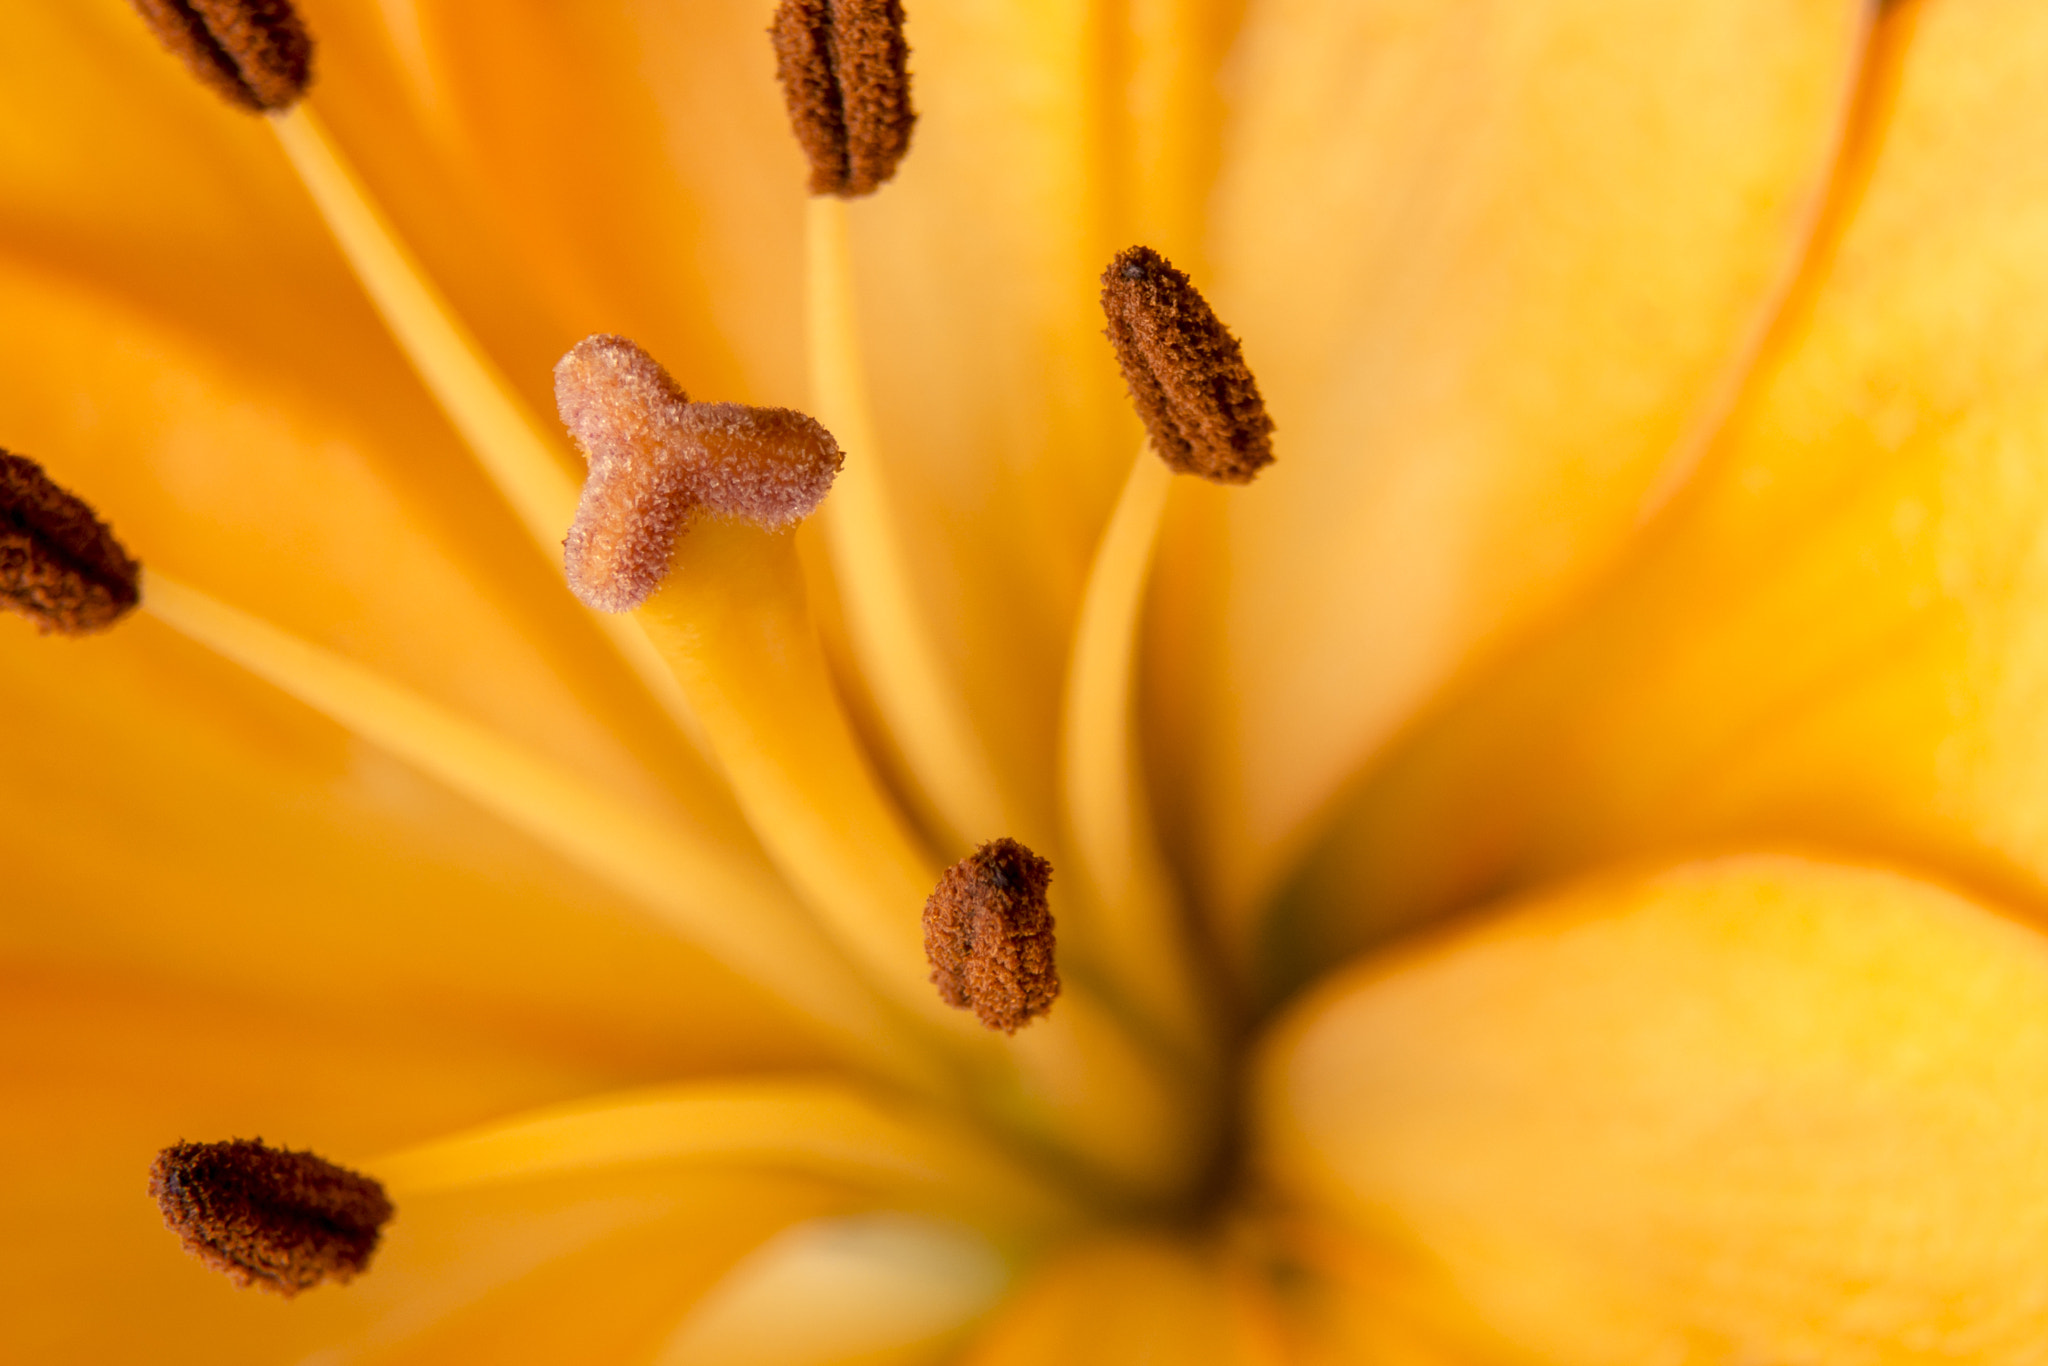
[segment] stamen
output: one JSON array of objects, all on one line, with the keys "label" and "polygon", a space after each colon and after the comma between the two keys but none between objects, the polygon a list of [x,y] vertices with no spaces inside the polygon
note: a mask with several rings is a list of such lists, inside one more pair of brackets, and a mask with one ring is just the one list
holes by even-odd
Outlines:
[{"label": "stamen", "polygon": [[312,40],[289,0],[133,0],[135,7],[165,46],[183,59],[194,75],[230,102],[253,112],[277,112],[288,108],[302,97],[312,77]]},{"label": "stamen", "polygon": [[150,1189],[169,1227],[182,1239],[186,1250],[242,1288],[254,1286],[289,1297],[331,1278],[344,1283],[365,1271],[394,1207],[379,1182],[308,1153],[270,1148],[257,1139],[215,1143],[179,1143],[160,1151],[152,1167]]},{"label": "stamen", "polygon": [[908,146],[915,116],[910,99],[903,11],[898,0],[782,0],[769,31],[776,51],[777,69],[795,134],[810,163],[812,194],[854,197],[868,195],[892,177]]},{"label": "stamen", "polygon": [[0,604],[35,620],[43,633],[85,634],[107,628],[137,604],[140,568],[84,501],[53,483],[35,461],[0,450]]},{"label": "stamen", "polygon": [[696,509],[736,517],[769,530],[788,525],[810,513],[828,490],[843,458],[831,435],[813,419],[789,409],[754,409],[739,404],[693,404],[660,364],[627,338],[600,334],[577,344],[555,367],[559,414],[590,466],[575,520],[565,541],[565,565],[571,590],[588,606],[607,612],[626,612],[646,601],[666,575],[677,536]]},{"label": "stamen", "polygon": [[1052,865],[1012,839],[998,839],[947,869],[924,908],[925,947],[940,998],[949,1006],[972,1009],[985,1026],[1010,1034],[1048,1011],[1061,990],[1054,955],[1054,927],[1047,896]]},{"label": "stamen", "polygon": [[[301,106],[268,122],[369,298],[419,377],[543,553],[553,562],[561,548],[561,530],[577,506],[577,484],[552,434],[495,365],[414,256],[310,108]],[[635,621],[612,614],[598,614],[593,621],[700,753],[707,748],[702,729],[666,666]]]},{"label": "stamen", "polygon": [[787,1002],[845,1052],[885,1073],[924,1086],[932,1073],[923,1054],[765,868],[705,832],[656,818],[577,775],[357,665],[153,570],[146,582],[144,609],[164,624],[260,677],[534,838],[644,908],[737,973]]},{"label": "stamen", "polygon": [[1121,987],[1126,997],[1192,1058],[1213,1059],[1217,1043],[1215,1011],[1205,1007],[1182,906],[1157,843],[1141,773],[1134,721],[1138,625],[1173,473],[1140,448],[1090,569],[1074,631],[1060,721],[1060,774],[1066,848],[1073,854],[1084,896],[1071,899],[1067,936],[1081,960]]},{"label": "stamen", "polygon": [[1108,331],[1134,405],[1146,427],[1156,452],[1173,470],[1226,484],[1246,484],[1273,459],[1270,436],[1274,426],[1236,341],[1188,279],[1155,251],[1138,245],[1119,253],[1102,275],[1102,304],[1109,323]]},{"label": "stamen", "polygon": [[915,588],[915,578],[885,478],[886,460],[876,437],[858,337],[845,204],[834,198],[811,200],[807,217],[806,312],[813,405],[855,455],[823,519],[852,654],[915,781],[949,835],[962,847],[994,830],[1011,830],[1035,842],[1050,843],[1032,806],[998,770],[938,645],[936,634]]}]

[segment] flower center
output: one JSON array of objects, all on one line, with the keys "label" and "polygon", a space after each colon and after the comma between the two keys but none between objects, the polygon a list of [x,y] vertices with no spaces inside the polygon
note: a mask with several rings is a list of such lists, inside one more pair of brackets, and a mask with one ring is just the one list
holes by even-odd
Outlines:
[{"label": "flower center", "polygon": [[[859,347],[843,199],[877,191],[906,155],[912,123],[902,11],[893,0],[783,0],[771,31],[793,128],[812,165],[806,303],[819,421],[791,410],[696,402],[652,357],[624,337],[588,337],[555,370],[559,416],[589,466],[580,494],[557,458],[559,436],[534,418],[433,286],[308,109],[292,108],[310,72],[310,44],[285,0],[136,0],[164,40],[237,105],[264,111],[394,337],[541,548],[562,555],[568,585],[720,772],[760,848],[735,855],[657,822],[371,673],[153,572],[143,602],[155,615],[432,773],[604,878],[816,1023],[856,1074],[937,1114],[968,1117],[1004,1154],[1119,1211],[1181,1209],[1213,1189],[1226,1138],[1228,1036],[1198,941],[1150,827],[1131,729],[1138,615],[1174,471],[1241,485],[1272,460],[1272,424],[1237,343],[1186,276],[1146,246],[1120,252],[1101,277],[1108,336],[1147,434],[1087,577],[1061,706],[1059,827],[1043,831],[997,767],[934,645],[879,472]],[[166,1149],[159,1194],[176,1229],[230,1274],[297,1288],[360,1271],[390,1206],[373,1182],[305,1155],[228,1143]],[[78,500],[24,474],[13,520],[29,563],[87,607],[38,610],[111,620],[137,599],[137,569]],[[857,666],[937,823],[915,820],[880,779],[824,656],[788,526],[816,508],[838,481],[825,532]],[[354,1216],[278,1194],[284,1188],[352,1191]],[[1054,862],[1062,866],[1059,943],[1049,896]],[[332,1246],[304,1230],[334,1225]]]}]

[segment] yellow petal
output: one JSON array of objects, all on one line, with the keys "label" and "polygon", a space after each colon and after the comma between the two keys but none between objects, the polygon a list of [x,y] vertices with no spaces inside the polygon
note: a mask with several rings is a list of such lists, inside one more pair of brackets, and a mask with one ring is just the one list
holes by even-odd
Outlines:
[{"label": "yellow petal", "polygon": [[[403,1211],[370,1274],[322,1301],[304,1295],[289,1307],[327,1313],[315,1360],[382,1366],[437,1366],[448,1362],[532,1363],[650,1361],[677,1319],[780,1229],[848,1208],[844,1192],[780,1175],[721,1171],[694,1175],[591,1181],[415,1202]],[[216,1313],[242,1307],[216,1304]]]},{"label": "yellow petal", "polygon": [[2048,1324],[2039,1278],[2048,1232],[2048,939],[1950,893],[1890,872],[1756,855],[1584,886],[1499,912],[1473,929],[1342,975],[1286,1021],[1263,1055],[1257,1102],[1264,1171],[1302,1206],[1346,1224],[1381,1253],[1388,1313],[1421,1319],[1480,1358],[1578,1364],[1706,1360],[1876,1362],[2033,1360]]},{"label": "yellow petal", "polygon": [[1125,1366],[1129,1363],[1171,1363],[1175,1366],[1266,1366],[1275,1359],[1259,1316],[1215,1258],[1170,1240],[1129,1236],[1079,1246],[1048,1264],[993,1317],[963,1359],[967,1366],[1035,1366],[1056,1361],[1064,1366]]},{"label": "yellow petal", "polygon": [[312,0],[302,7],[323,48],[312,99],[439,283],[536,408],[551,412],[550,367],[575,339],[596,331],[626,332],[659,356],[694,397],[802,405],[804,384],[800,298],[804,167],[783,110],[762,6],[743,0],[660,7],[601,0],[565,7],[540,0],[428,0],[398,6]]},{"label": "yellow petal", "polygon": [[1246,16],[1213,230],[1217,311],[1241,337],[1277,424],[1278,463],[1248,490],[1204,490],[1163,553],[1172,590],[1153,647],[1161,755],[1178,756],[1165,786],[1180,797],[1184,846],[1228,915],[1246,910],[1341,782],[1457,671],[1557,606],[1611,558],[1644,509],[1689,464],[1797,263],[1831,167],[1861,51],[1865,8],[1854,0],[1499,4],[1262,0]]},{"label": "yellow petal", "polygon": [[[609,1072],[522,1038],[492,1039],[486,1030],[428,1029],[357,1003],[356,1011],[169,991],[144,976],[88,978],[9,965],[0,976],[0,1107],[9,1119],[0,1128],[0,1218],[15,1234],[0,1243],[8,1309],[0,1319],[0,1355],[12,1360],[279,1361],[361,1332],[374,1342],[419,1331],[517,1276],[636,1224],[668,1215],[668,1284],[649,1324],[650,1346],[690,1301],[690,1261],[702,1251],[701,1285],[781,1225],[845,1207],[845,1192],[810,1181],[725,1174],[694,1187],[670,1174],[661,1189],[569,1183],[484,1196],[405,1199],[369,1274],[347,1288],[323,1288],[291,1304],[236,1289],[182,1253],[147,1193],[149,1163],[159,1147],[177,1140],[259,1136],[359,1166],[376,1151],[509,1110],[575,1095],[606,1083]],[[690,1214],[688,1238],[672,1220]]]},{"label": "yellow petal", "polygon": [[1043,830],[1053,829],[1053,745],[1067,634],[1094,542],[1137,438],[1102,331],[1097,278],[1119,242],[1107,199],[1119,91],[1106,83],[1110,21],[1083,0],[1045,0],[1028,5],[926,5],[907,20],[920,122],[899,176],[872,199],[849,205],[856,294],[886,486],[908,543],[906,555],[952,677],[964,688],[994,762]]},{"label": "yellow petal", "polygon": [[1693,490],[1572,628],[1509,665],[1392,761],[1333,844],[1348,848],[1347,865],[1326,870],[1348,905],[1398,919],[1456,903],[1476,890],[1635,850],[1763,838],[1914,857],[2039,909],[2048,858],[2048,574],[2041,529],[2048,514],[2048,391],[2041,383],[2048,328],[2048,12],[2015,2],[1900,5],[1888,11],[1875,115],[1855,206]]},{"label": "yellow petal", "polygon": [[811,1222],[786,1230],[738,1265],[695,1306],[655,1358],[656,1366],[900,1366],[943,1358],[961,1330],[994,1303],[1008,1282],[1008,1271],[998,1250],[969,1229],[939,1221],[887,1214]]}]

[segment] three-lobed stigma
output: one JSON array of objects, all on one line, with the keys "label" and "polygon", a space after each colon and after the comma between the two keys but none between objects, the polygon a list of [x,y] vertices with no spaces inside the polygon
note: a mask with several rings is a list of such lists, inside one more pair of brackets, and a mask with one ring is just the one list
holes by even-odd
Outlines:
[{"label": "three-lobed stigma", "polygon": [[1054,924],[1048,896],[1052,864],[1013,839],[990,841],[946,871],[924,907],[923,928],[932,981],[946,1005],[973,1010],[984,1026],[1010,1034],[1049,1011],[1061,988],[1055,958]]},{"label": "three-lobed stigma", "polygon": [[313,41],[290,0],[132,0],[135,7],[165,47],[180,56],[198,79],[236,106],[255,112],[270,113],[290,108],[303,96],[312,78]]},{"label": "three-lobed stigma", "polygon": [[778,75],[795,135],[811,166],[811,193],[853,198],[870,194],[891,178],[907,151],[916,116],[911,103],[903,11],[898,0],[781,0],[769,31],[774,44]]},{"label": "three-lobed stigma", "polygon": [[697,512],[739,518],[769,530],[784,527],[809,514],[825,496],[844,459],[831,434],[803,412],[726,403],[693,403],[663,367],[632,340],[601,334],[581,341],[559,361],[554,374],[558,413],[589,466],[576,517],[564,541],[565,573],[574,595],[596,611],[623,612],[641,605],[666,576],[677,538]]},{"label": "three-lobed stigma", "polygon": [[1186,276],[1153,249],[1136,245],[1118,254],[1103,272],[1101,299],[1112,344],[1131,398],[1157,454],[1172,469],[1224,484],[1248,484],[1273,458],[1271,435],[1274,425],[1237,342]]},{"label": "three-lobed stigma", "polygon": [[151,1169],[150,1191],[170,1229],[179,1236],[187,1251],[243,1288],[254,1286],[289,1298],[330,1278],[343,1283],[364,1272],[395,1209],[378,1181],[308,1153],[268,1147],[261,1139],[208,1143],[179,1143],[160,1151]]},{"label": "three-lobed stigma", "polygon": [[54,483],[35,461],[0,449],[0,604],[33,620],[44,633],[80,635],[105,629],[135,607],[139,600],[140,567],[86,502]]}]

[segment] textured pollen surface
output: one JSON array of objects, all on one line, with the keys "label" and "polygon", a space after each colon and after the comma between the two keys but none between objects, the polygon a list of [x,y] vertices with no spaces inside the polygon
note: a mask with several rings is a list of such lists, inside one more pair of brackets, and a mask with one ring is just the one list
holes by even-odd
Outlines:
[{"label": "textured pollen surface", "polygon": [[165,46],[182,58],[200,80],[235,105],[257,112],[274,112],[288,108],[301,97],[311,80],[313,43],[289,0],[133,0],[135,7]]},{"label": "textured pollen surface", "polygon": [[577,513],[565,540],[565,570],[570,588],[585,605],[607,612],[631,611],[652,594],[667,572],[676,539],[693,505],[686,462],[679,453],[690,443],[687,397],[659,363],[627,338],[600,334],[576,344],[555,367],[557,412],[590,465]]},{"label": "textured pollen surface", "polygon": [[289,1297],[331,1278],[344,1283],[365,1271],[394,1208],[378,1182],[308,1153],[269,1148],[260,1139],[207,1143],[180,1143],[161,1151],[152,1167],[150,1189],[169,1226],[192,1254],[245,1289],[252,1285]]},{"label": "textured pollen surface", "polygon": [[908,149],[915,116],[910,97],[903,9],[897,0],[781,0],[770,29],[777,57],[777,71],[795,134],[810,163],[810,192],[848,197],[866,196],[890,179]]},{"label": "textured pollen surface", "polygon": [[76,635],[104,629],[137,605],[140,568],[84,501],[57,486],[33,460],[0,450],[0,603],[36,621],[42,631]]},{"label": "textured pollen surface", "polygon": [[1150,248],[1138,246],[1119,253],[1102,276],[1102,301],[1110,337],[1131,397],[1156,452],[1173,470],[1228,484],[1247,484],[1272,459],[1272,422],[1238,344],[1186,276]]},{"label": "textured pollen surface", "polygon": [[709,512],[741,518],[769,530],[791,524],[810,514],[828,492],[844,458],[831,433],[807,414],[783,408],[759,408],[729,403],[692,403],[684,416],[694,446],[688,484],[695,501]]},{"label": "textured pollen surface", "polygon": [[925,948],[941,1000],[957,1008],[971,1008],[986,1027],[1010,1033],[1049,1011],[1061,988],[1055,964],[1054,926],[1047,895],[1052,872],[1051,864],[1014,840],[999,838],[948,869],[924,907]]},{"label": "textured pollen surface", "polygon": [[620,613],[641,605],[665,578],[678,536],[694,513],[736,517],[770,530],[786,526],[811,513],[829,489],[844,458],[830,433],[810,416],[791,410],[722,403],[692,403],[660,364],[626,337],[599,335],[583,340],[558,362],[555,373],[558,412],[590,467],[575,520],[565,540],[565,569],[571,589],[581,601],[598,610]]}]

